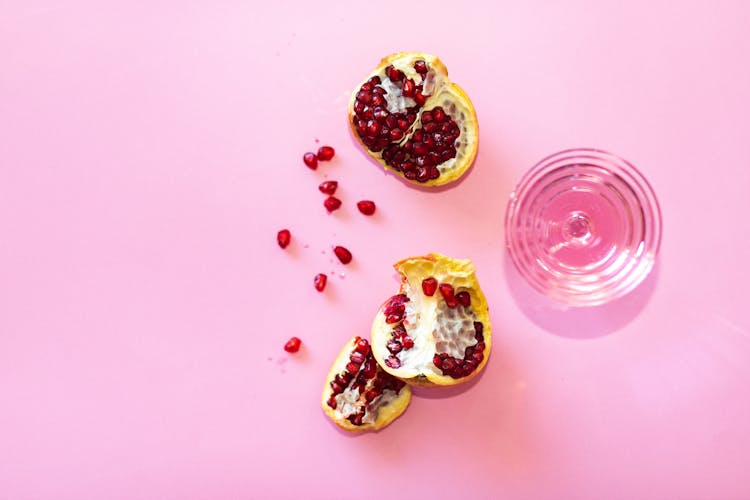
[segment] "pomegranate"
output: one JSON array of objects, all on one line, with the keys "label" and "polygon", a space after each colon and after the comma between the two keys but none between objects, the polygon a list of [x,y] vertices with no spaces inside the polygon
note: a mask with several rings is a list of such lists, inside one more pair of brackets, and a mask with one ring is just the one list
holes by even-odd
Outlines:
[{"label": "pomegranate", "polygon": [[367,340],[360,337],[355,337],[348,341],[334,362],[326,380],[322,395],[322,408],[326,415],[338,426],[348,431],[378,430],[386,426],[404,412],[411,399],[411,390],[405,382],[388,374],[375,362],[370,344]]},{"label": "pomegranate", "polygon": [[440,386],[453,385],[468,381],[483,369],[489,357],[491,345],[491,327],[487,304],[476,277],[473,263],[469,260],[459,260],[435,253],[409,258],[396,263],[394,267],[402,277],[400,291],[385,302],[376,315],[372,328],[372,348],[374,357],[385,371],[413,385]]},{"label": "pomegranate", "polygon": [[396,172],[410,182],[427,186],[438,186],[457,180],[467,171],[476,156],[478,143],[478,123],[472,103],[464,91],[449,80],[446,67],[436,56],[422,53],[401,52],[384,58],[377,67],[352,93],[348,109],[348,118],[353,133],[369,154],[387,169]]}]

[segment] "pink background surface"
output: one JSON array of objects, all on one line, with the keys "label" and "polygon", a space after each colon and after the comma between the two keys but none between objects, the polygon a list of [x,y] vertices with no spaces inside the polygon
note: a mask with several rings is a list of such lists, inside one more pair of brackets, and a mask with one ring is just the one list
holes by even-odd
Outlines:
[{"label": "pink background surface", "polygon": [[[750,181],[750,9],[747,2],[580,1],[458,3],[435,8],[418,2],[338,3],[166,2],[1,2],[0,15],[0,499],[436,498],[750,498],[750,310],[748,306]],[[502,222],[509,193],[522,172],[549,153],[575,146],[595,146],[620,154],[641,168],[660,196],[665,226],[661,257],[654,274],[632,295],[600,309],[564,311],[532,292],[504,257]],[[352,438],[332,427],[319,409],[319,396],[329,364],[347,337],[367,332],[376,307],[398,287],[389,264],[399,258],[432,250],[474,259],[491,308],[496,337],[491,361],[477,384],[439,392],[417,391],[408,412],[383,432]],[[351,89],[384,55],[397,50],[426,50],[440,55],[477,106],[482,141],[475,167],[461,184],[439,193],[417,191],[378,170],[355,146],[345,125],[345,103]],[[312,173],[299,159],[318,139],[337,148],[336,160]],[[344,208],[328,217],[316,186],[323,178],[338,179]],[[346,269],[331,261],[330,245],[347,245],[356,258]],[[378,202],[378,215],[367,220],[353,206],[362,197]],[[293,333],[304,339],[303,351],[289,358],[281,347]],[[276,246],[275,232],[289,226],[295,239],[285,253]],[[335,271],[323,296],[312,288],[313,275]]]}]

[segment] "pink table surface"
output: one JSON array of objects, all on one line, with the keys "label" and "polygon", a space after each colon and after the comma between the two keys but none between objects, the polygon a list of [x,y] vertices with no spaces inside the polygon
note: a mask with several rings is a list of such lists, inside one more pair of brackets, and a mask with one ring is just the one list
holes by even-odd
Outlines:
[{"label": "pink table surface", "polygon": [[[449,498],[713,498],[750,498],[750,265],[750,35],[748,2],[598,1],[431,4],[415,2],[154,2],[16,1],[0,6],[0,499]],[[658,267],[641,288],[621,301],[597,309],[563,310],[531,291],[504,257],[502,222],[509,193],[522,172],[548,153],[574,146],[593,146],[616,152],[638,165],[655,186],[663,208],[664,238]],[[348,336],[367,333],[376,307],[398,287],[390,264],[397,259],[433,250],[473,259],[491,306],[496,335],[492,358],[479,382],[457,389],[417,392],[405,415],[383,432],[352,438],[332,426],[319,409],[319,395],[332,359]],[[462,183],[436,194],[415,190],[379,170],[356,148],[345,123],[345,102],[353,86],[388,52],[412,49],[438,53],[478,107],[482,141],[476,165]],[[301,153],[317,146],[316,139],[337,147],[336,160],[312,173],[301,164]],[[328,217],[316,187],[323,178],[338,179],[344,208]],[[349,246],[356,259],[347,269],[332,261],[330,245]],[[354,201],[375,199],[379,213],[369,220],[355,211]],[[289,226],[295,239],[285,253],[276,246],[275,232]],[[328,289],[320,296],[310,283],[317,272],[332,272]],[[293,357],[281,349],[291,334],[303,338],[304,348]]]}]

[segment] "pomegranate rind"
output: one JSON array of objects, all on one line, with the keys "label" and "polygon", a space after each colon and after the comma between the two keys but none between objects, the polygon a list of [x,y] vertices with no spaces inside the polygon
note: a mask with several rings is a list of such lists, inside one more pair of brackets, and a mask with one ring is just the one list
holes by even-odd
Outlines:
[{"label": "pomegranate rind", "polygon": [[[467,93],[455,83],[450,82],[447,68],[439,58],[430,54],[419,52],[399,52],[383,58],[374,71],[357,84],[349,99],[347,118],[351,132],[364,151],[383,166],[385,170],[393,172],[408,182],[419,186],[432,187],[440,186],[456,181],[464,175],[474,162],[478,150],[479,130],[476,111]],[[408,179],[400,172],[385,163],[380,152],[372,152],[362,141],[353,122],[355,114],[354,107],[357,93],[363,84],[374,76],[382,76],[386,67],[393,64],[410,78],[417,74],[413,67],[415,61],[424,60],[431,69],[435,70],[441,84],[439,92],[429,97],[425,106],[421,108],[411,132],[400,142],[404,142],[420,124],[420,118],[423,112],[439,106],[445,107],[447,102],[455,104],[458,112],[450,114],[462,130],[459,139],[461,143],[454,163],[447,168],[442,168],[440,177],[423,182]]]},{"label": "pomegranate rind", "polygon": [[412,393],[409,385],[404,386],[393,400],[378,409],[378,415],[373,423],[364,423],[358,426],[353,424],[346,418],[327,404],[328,400],[333,393],[330,383],[334,380],[335,376],[343,371],[350,360],[349,357],[356,344],[358,337],[352,337],[341,350],[327,375],[321,398],[321,404],[323,411],[336,425],[345,430],[351,432],[376,431],[385,427],[401,415],[409,405]]},{"label": "pomegranate rind", "polygon": [[[393,325],[387,323],[384,311],[386,304],[380,307],[373,321],[371,332],[373,355],[382,369],[388,373],[405,381],[409,385],[426,387],[449,386],[465,383],[477,376],[484,368],[489,359],[492,345],[492,328],[487,300],[479,285],[473,262],[468,259],[456,259],[437,253],[432,253],[422,256],[412,257],[396,262],[393,267],[401,275],[402,281],[399,292],[407,295],[410,299],[422,301],[425,311],[435,308],[438,301],[444,300],[439,291],[430,296],[424,295],[421,286],[422,279],[433,277],[440,283],[449,283],[457,290],[462,289],[469,293],[471,300],[471,309],[475,316],[475,320],[483,324],[484,359],[478,365],[476,369],[467,376],[455,379],[447,375],[443,375],[433,364],[431,369],[415,369],[404,365],[396,369],[386,366],[385,360],[390,354],[385,346],[391,337]],[[435,318],[425,318],[429,322]]]}]

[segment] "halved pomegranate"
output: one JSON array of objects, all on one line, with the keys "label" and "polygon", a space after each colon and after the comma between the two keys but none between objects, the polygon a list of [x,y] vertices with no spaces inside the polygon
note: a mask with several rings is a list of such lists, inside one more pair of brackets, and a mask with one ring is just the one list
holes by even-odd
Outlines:
[{"label": "halved pomegranate", "polygon": [[322,395],[322,407],[326,415],[340,427],[348,431],[377,430],[383,428],[404,412],[410,401],[412,391],[405,382],[386,373],[374,360],[370,344],[367,340],[360,337],[355,337],[348,341],[334,362],[326,380]]},{"label": "halved pomegranate", "polygon": [[353,133],[369,154],[386,168],[398,173],[412,183],[428,186],[438,186],[458,179],[467,171],[476,156],[478,143],[478,125],[475,111],[469,98],[463,90],[449,80],[446,67],[437,57],[423,53],[402,52],[384,58],[377,67],[353,92],[348,109],[348,117]]},{"label": "halved pomegranate", "polygon": [[394,267],[403,277],[399,293],[388,299],[378,311],[372,326],[372,349],[375,358],[385,371],[413,385],[439,386],[454,385],[468,381],[483,369],[489,357],[491,345],[491,327],[487,302],[476,278],[474,264],[469,260],[454,259],[435,252],[425,256],[409,258],[396,263]]}]

